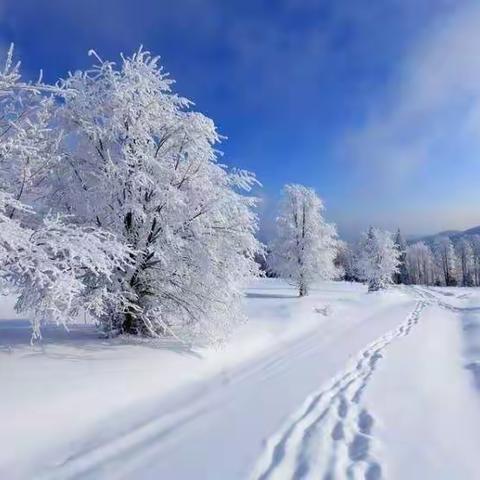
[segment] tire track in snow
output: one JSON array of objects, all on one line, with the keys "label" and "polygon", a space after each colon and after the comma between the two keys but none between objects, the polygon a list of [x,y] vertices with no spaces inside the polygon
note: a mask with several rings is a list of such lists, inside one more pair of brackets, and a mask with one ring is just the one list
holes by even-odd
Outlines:
[{"label": "tire track in snow", "polygon": [[326,480],[363,478],[367,480],[379,480],[382,476],[382,466],[372,455],[371,448],[373,437],[374,417],[361,403],[363,393],[368,384],[385,349],[395,339],[408,335],[420,316],[427,303],[421,298],[403,323],[396,329],[379,338],[362,351],[352,365],[323,388],[309,396],[300,410],[290,420],[279,433],[270,438],[263,454],[259,460],[252,476],[251,480],[319,479]]}]

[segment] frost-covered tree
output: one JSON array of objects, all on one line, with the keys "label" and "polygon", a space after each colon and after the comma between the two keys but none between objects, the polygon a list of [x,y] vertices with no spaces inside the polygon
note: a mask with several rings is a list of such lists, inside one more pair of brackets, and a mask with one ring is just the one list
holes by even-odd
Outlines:
[{"label": "frost-covered tree", "polygon": [[407,247],[406,254],[406,264],[410,283],[426,285],[432,285],[435,281],[435,273],[436,266],[432,252],[429,246],[422,242],[418,242]]},{"label": "frost-covered tree", "polygon": [[394,274],[394,283],[399,284],[405,284],[409,283],[407,266],[406,263],[406,254],[407,246],[406,242],[401,233],[400,229],[398,229],[395,238],[395,243],[396,247],[399,252],[399,259],[398,272]]},{"label": "frost-covered tree", "polygon": [[357,281],[356,268],[356,262],[355,253],[351,246],[347,242],[339,240],[337,250],[337,256],[335,262],[342,276],[343,280],[351,282]]},{"label": "frost-covered tree", "polygon": [[461,286],[473,286],[474,282],[473,276],[474,262],[474,258],[472,245],[468,239],[462,237],[458,241],[455,246],[455,250],[458,261],[459,271],[460,269]]},{"label": "frost-covered tree", "polygon": [[120,65],[96,57],[97,63],[92,69],[71,75],[60,84],[63,98],[55,119],[65,133],[59,147],[64,160],[55,171],[48,199],[53,210],[73,216],[70,222],[111,233],[132,252],[130,268],[116,272],[114,280],[104,285],[112,300],[109,308],[97,316],[107,332],[158,335],[166,332],[198,335],[213,340],[223,337],[233,324],[244,318],[240,306],[244,278],[258,273],[254,255],[261,248],[255,237],[257,219],[252,209],[256,200],[245,194],[256,181],[248,172],[229,170],[218,162],[216,146],[220,140],[213,121],[189,108],[192,103],[172,92],[172,82],[159,65],[157,59],[141,49],[130,57],[122,57]]},{"label": "frost-covered tree", "polygon": [[[57,148],[62,134],[60,130],[52,128],[52,119],[56,106],[54,96],[47,94],[56,89],[42,84],[40,79],[34,84],[25,82],[21,79],[19,62],[15,63],[13,59],[13,46],[11,46],[3,69],[0,74],[0,190],[11,195],[13,199],[24,203],[35,204],[37,210],[40,205],[39,197],[42,197],[48,176],[56,163],[60,162],[60,156]],[[10,207],[9,216],[13,218],[17,212],[14,207]]]},{"label": "frost-covered tree", "polygon": [[393,239],[391,233],[370,227],[368,231],[362,235],[359,245],[357,263],[357,271],[360,278],[368,283],[368,291],[375,291],[385,288],[393,282],[393,275],[398,272],[399,256],[399,252],[396,247]]},{"label": "frost-covered tree", "polygon": [[20,63],[12,63],[13,47],[8,53],[6,63],[0,75],[0,279],[4,290],[9,289],[18,295],[16,307],[19,312],[27,312],[32,316],[33,338],[40,338],[40,327],[43,321],[52,320],[66,325],[80,309],[96,311],[104,309],[107,292],[100,286],[110,281],[113,272],[124,269],[129,261],[129,252],[109,234],[86,227],[69,224],[70,217],[42,213],[42,197],[47,188],[49,176],[61,158],[57,148],[62,134],[51,125],[56,101],[47,93],[56,90],[39,83],[33,84],[22,82],[19,70]]},{"label": "frost-covered tree", "polygon": [[276,220],[276,236],[271,245],[271,254],[269,258],[270,269],[278,275],[290,281],[298,288],[300,297],[307,295],[311,283],[317,280],[332,278],[338,273],[334,263],[337,252],[337,235],[335,226],[326,222],[323,216],[324,207],[322,201],[313,189],[301,185],[293,184],[284,186],[282,200],[279,215]]},{"label": "frost-covered tree", "polygon": [[10,213],[13,209],[24,214],[35,215],[29,209],[8,195],[0,194],[0,273],[3,286],[18,294],[16,310],[32,314],[33,339],[41,337],[40,326],[47,321],[54,321],[65,326],[82,310],[94,313],[103,312],[110,299],[110,294],[101,287],[112,278],[113,272],[127,268],[129,259],[127,251],[110,235],[85,227],[79,227],[67,223],[59,216],[45,217],[32,229],[21,225]]},{"label": "frost-covered tree", "polygon": [[434,247],[434,253],[436,262],[442,276],[442,283],[447,286],[457,286],[457,259],[453,245],[449,237],[441,237],[436,240]]},{"label": "frost-covered tree", "polygon": [[471,238],[471,242],[473,258],[473,271],[474,285],[479,287],[480,283],[480,235],[473,235]]}]

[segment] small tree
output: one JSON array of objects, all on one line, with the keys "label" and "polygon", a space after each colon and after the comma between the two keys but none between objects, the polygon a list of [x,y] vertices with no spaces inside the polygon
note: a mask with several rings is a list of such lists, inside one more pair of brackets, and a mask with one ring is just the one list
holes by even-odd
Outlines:
[{"label": "small tree", "polygon": [[464,238],[460,238],[456,245],[456,256],[457,256],[460,269],[461,281],[462,286],[474,286],[474,257],[472,245],[468,239]]},{"label": "small tree", "polygon": [[418,242],[407,247],[406,256],[406,266],[407,266],[409,282],[415,284],[432,285],[435,281],[436,267],[432,252],[429,246],[422,242]]},{"label": "small tree", "polygon": [[405,284],[409,283],[408,272],[406,261],[406,256],[407,246],[406,242],[401,233],[400,229],[398,229],[395,238],[395,245],[399,253],[399,260],[398,271],[394,275],[394,283],[399,284]]},{"label": "small tree", "polygon": [[355,265],[356,260],[355,258],[355,254],[350,245],[346,242],[341,240],[338,242],[337,255],[335,261],[335,263],[339,270],[340,274],[345,281],[352,282],[358,281]]},{"label": "small tree", "polygon": [[434,253],[438,268],[442,274],[442,279],[445,286],[457,286],[457,281],[456,277],[457,273],[457,259],[453,245],[449,237],[442,237],[437,239],[434,246]]},{"label": "small tree", "polygon": [[323,203],[314,190],[301,185],[292,184],[284,187],[280,213],[276,221],[277,225],[276,237],[271,246],[271,254],[269,258],[270,269],[280,276],[292,282],[298,288],[300,297],[307,295],[310,286],[313,281],[333,278],[337,272],[334,262],[337,251],[337,235],[335,226],[327,223],[323,217]]},{"label": "small tree", "polygon": [[480,285],[480,235],[472,235],[471,238],[471,242],[473,257],[473,278],[475,287]]},{"label": "small tree", "polygon": [[399,252],[389,232],[370,227],[369,231],[362,235],[359,245],[359,251],[357,263],[357,269],[359,277],[368,283],[368,291],[375,291],[386,288],[393,280],[393,275],[398,272],[399,258]]}]

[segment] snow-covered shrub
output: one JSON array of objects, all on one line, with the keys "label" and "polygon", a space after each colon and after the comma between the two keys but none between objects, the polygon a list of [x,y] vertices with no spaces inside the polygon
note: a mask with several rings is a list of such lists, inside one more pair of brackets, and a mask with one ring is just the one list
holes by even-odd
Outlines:
[{"label": "snow-covered shrub", "polygon": [[276,236],[271,245],[271,253],[269,257],[270,269],[280,276],[292,282],[298,287],[300,296],[307,295],[308,289],[312,282],[323,279],[331,279],[338,273],[334,263],[337,253],[338,240],[335,226],[327,223],[323,217],[324,207],[322,201],[314,190],[301,185],[292,184],[284,187],[280,213],[276,220]]},{"label": "snow-covered shrub", "polygon": [[374,291],[385,288],[393,282],[393,275],[398,271],[399,257],[400,253],[396,247],[391,234],[373,227],[369,228],[368,232],[364,233],[359,243],[357,262],[357,271],[360,278],[367,282],[369,291]]},{"label": "snow-covered shrub", "polygon": [[230,170],[218,162],[217,144],[221,141],[212,120],[190,109],[191,102],[172,92],[172,82],[158,64],[158,59],[141,49],[130,57],[122,57],[120,65],[99,59],[93,69],[71,75],[60,84],[63,98],[55,120],[64,133],[59,147],[64,161],[58,163],[50,187],[49,203],[55,211],[70,215],[72,223],[111,233],[132,251],[130,268],[116,271],[114,280],[104,285],[112,301],[109,309],[98,317],[105,329],[111,332],[153,335],[165,333],[195,334],[214,340],[223,336],[243,317],[240,304],[244,279],[258,272],[254,256],[261,246],[254,236],[258,221],[252,209],[256,200],[246,194],[256,181],[253,175],[247,172]]}]

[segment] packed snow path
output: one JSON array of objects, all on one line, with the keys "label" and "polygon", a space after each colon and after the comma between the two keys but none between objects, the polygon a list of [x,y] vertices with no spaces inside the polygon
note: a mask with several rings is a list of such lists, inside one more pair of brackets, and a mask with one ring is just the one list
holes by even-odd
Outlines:
[{"label": "packed snow path", "polygon": [[[271,382],[277,383],[280,379],[282,391],[303,370],[310,368],[313,372],[321,370],[320,358],[324,355],[338,356],[331,350],[338,346],[335,341],[348,341],[348,356],[352,353],[352,335],[357,336],[361,343],[363,335],[358,331],[359,325],[354,322],[354,328],[347,323],[345,331],[338,325],[331,331],[332,325],[313,331],[260,359],[222,375],[200,389],[191,390],[186,397],[167,414],[151,417],[104,442],[87,442],[87,448],[77,451],[60,462],[42,478],[49,479],[80,478],[97,478],[109,472],[114,472],[115,479],[119,476],[126,478],[140,468],[145,478],[155,478],[158,472],[163,472],[168,463],[158,462],[157,454],[165,458],[174,453],[171,447],[175,445],[181,451],[185,447],[177,442],[184,435],[200,435],[197,441],[190,440],[196,447],[196,456],[184,455],[191,461],[196,462],[200,443],[206,440],[208,445],[222,422],[233,422],[237,431],[243,422],[251,428],[249,421],[257,422],[256,416],[266,414],[261,409],[256,411],[254,405],[262,396],[262,390],[268,402],[275,411],[275,403],[280,403],[279,396],[264,388]],[[325,392],[326,412],[319,415],[332,415],[335,406],[341,420],[333,431],[339,443],[349,443],[349,431],[354,429],[352,423],[357,422],[361,432],[367,435],[371,420],[368,412],[358,412],[358,419],[354,419],[354,410],[382,352],[388,344],[398,336],[406,335],[417,320],[423,303],[419,302],[400,327],[372,342],[362,353],[360,359]],[[278,479],[301,478],[310,478],[307,455],[310,449],[310,444],[301,444],[300,448],[301,460],[292,477],[288,472],[279,471]],[[221,460],[209,471],[195,469],[196,478],[234,478],[245,478],[248,474],[221,474]],[[380,301],[381,313],[367,316],[372,323],[383,320],[383,315],[398,317],[398,298],[394,297],[393,305]],[[354,435],[348,454],[358,462],[366,458],[362,437]],[[174,471],[166,468],[170,478],[193,478],[194,473],[178,473],[189,468],[178,463]],[[336,453],[332,448],[330,461],[332,472],[337,461]],[[315,427],[317,420],[315,416],[317,399],[313,399],[312,404]],[[372,473],[378,469],[372,459],[371,466]],[[383,331],[380,323],[374,331]],[[247,419],[247,411],[252,413],[252,418]],[[223,432],[223,441],[229,441]],[[225,415],[234,415],[229,420]],[[373,333],[368,331],[366,339]],[[319,409],[324,403],[318,402]],[[405,308],[404,300],[401,305]]]},{"label": "packed snow path", "polygon": [[398,479],[477,480],[480,476],[476,451],[480,441],[480,387],[475,388],[474,375],[480,364],[480,289],[454,289],[394,288],[386,292],[367,294],[363,285],[332,282],[321,283],[310,296],[299,300],[292,288],[276,280],[263,279],[247,291],[246,306],[251,321],[241,328],[226,349],[189,351],[174,345],[158,348],[148,344],[101,340],[83,324],[68,334],[60,330],[46,331],[42,346],[29,346],[28,324],[0,308],[0,376],[2,392],[0,415],[0,479],[143,479],[200,480]]},{"label": "packed snow path", "polygon": [[252,478],[257,480],[318,478],[323,479],[362,478],[369,480],[381,479],[382,465],[369,453],[374,424],[374,417],[362,404],[362,395],[370,379],[383,352],[391,342],[400,337],[408,335],[412,327],[418,322],[420,314],[426,303],[420,300],[404,322],[392,332],[388,333],[368,346],[348,368],[328,385],[311,395],[297,414],[286,425],[283,430],[271,439],[264,456],[260,461],[256,471]]}]

